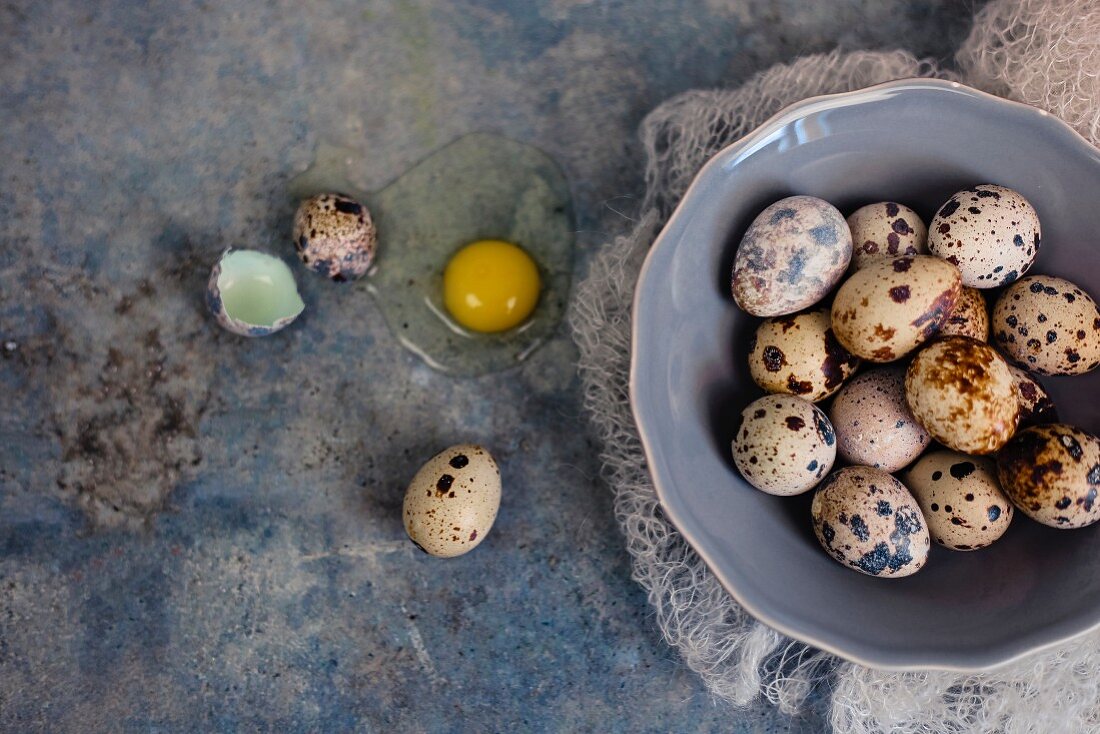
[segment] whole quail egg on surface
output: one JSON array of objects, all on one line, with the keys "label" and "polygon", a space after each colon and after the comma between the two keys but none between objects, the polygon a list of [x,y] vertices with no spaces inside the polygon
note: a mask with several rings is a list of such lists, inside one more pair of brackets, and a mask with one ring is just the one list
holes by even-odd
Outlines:
[{"label": "whole quail egg on surface", "polygon": [[917,255],[873,262],[854,273],[838,290],[832,306],[832,326],[838,341],[849,351],[861,358],[876,362],[888,362],[902,357],[932,336],[949,317],[959,297],[961,286],[958,270],[947,262],[931,256]]},{"label": "whole quail egg on surface", "polygon": [[950,336],[935,341],[918,352],[909,366],[906,375],[906,399],[913,416],[938,441],[948,448],[971,454],[987,454],[995,452],[1011,438],[1016,429],[1020,410],[1014,380],[1007,363],[992,347],[967,337]]},{"label": "whole quail egg on surface", "polygon": [[814,487],[833,466],[836,454],[835,435],[826,415],[816,406],[801,398],[788,395],[767,395],[756,400],[742,411],[742,421],[732,445],[733,455],[738,470],[751,485],[769,494],[783,496],[800,494]]},{"label": "whole quail egg on surface", "polygon": [[501,499],[501,481],[499,469],[488,451],[479,445],[463,444],[448,448],[428,460],[415,475],[408,486],[403,503],[404,526],[410,539],[425,552],[437,557],[454,557],[468,552],[482,542],[495,521]]},{"label": "whole quail egg on surface", "polygon": [[939,331],[939,335],[944,336],[950,335],[967,336],[984,342],[988,341],[990,320],[987,306],[984,297],[978,289],[964,287],[954,309]]},{"label": "whole quail egg on surface", "polygon": [[856,270],[875,260],[907,255],[927,254],[927,228],[917,213],[909,207],[893,202],[880,202],[860,207],[847,218],[853,241],[852,265]]},{"label": "whole quail egg on surface", "polygon": [[1013,507],[1000,488],[994,461],[986,457],[974,457],[951,451],[943,450],[927,454],[905,473],[904,482],[918,502],[932,537],[936,542],[950,549],[966,551],[979,549],[987,546],[1002,536],[1007,529],[1013,516]]},{"label": "whole quail egg on surface", "polygon": [[811,505],[812,520],[815,534],[823,547],[838,562],[865,574],[882,577],[903,577],[913,574],[925,564],[930,546],[929,533],[917,503],[900,481],[882,470],[863,466],[852,466],[840,469],[830,475],[815,493]]},{"label": "whole quail egg on surface", "polygon": [[1009,364],[1009,369],[1013,376],[1020,408],[1019,428],[1023,428],[1032,425],[1059,422],[1056,408],[1052,398],[1040,382],[1024,370]]},{"label": "whole quail egg on surface", "polygon": [[1007,356],[1031,371],[1046,375],[1078,375],[1086,373],[1100,366],[1100,310],[1092,297],[1080,287],[1067,280],[1053,276],[1035,275],[1021,279],[1005,290],[995,303],[992,318],[993,341]]},{"label": "whole quail egg on surface", "polygon": [[1016,191],[998,185],[984,184],[955,193],[938,211],[929,226],[928,245],[930,252],[958,266],[964,285],[974,288],[992,288],[1012,284],[1029,270],[1038,255],[1040,244],[1040,227],[1038,215],[1030,203]]},{"label": "whole quail egg on surface", "polygon": [[849,264],[852,253],[852,239],[847,223],[839,211],[829,203],[815,197],[793,196],[778,201],[764,209],[751,224],[742,239],[736,253],[732,277],[732,293],[738,305],[752,315],[766,317],[795,313],[820,301],[842,277]]},{"label": "whole quail egg on surface", "polygon": [[377,244],[377,232],[369,211],[360,203],[347,195],[338,193],[324,193],[302,200],[295,214],[293,224],[293,241],[299,258],[307,267],[337,282],[354,280],[365,274],[373,262]]},{"label": "whole quail egg on surface", "polygon": [[997,455],[998,478],[1005,493],[1024,514],[1045,525],[1068,529],[1084,527],[1100,520],[1100,504],[1097,500],[1100,489],[1100,439],[1080,429],[1063,424],[1046,424],[1027,428],[1019,432]]},{"label": "whole quail egg on surface", "polygon": [[814,403],[836,392],[847,378],[858,368],[860,360],[842,347],[833,335],[829,313],[824,308],[806,313],[777,317],[763,321],[758,327],[750,343],[749,368],[753,380],[767,392],[795,394]]},{"label": "whole quail egg on surface", "polygon": [[842,388],[833,401],[828,412],[836,434],[838,453],[843,460],[853,464],[870,466],[893,472],[906,466],[919,456],[931,441],[931,436],[912,416],[905,399],[904,369],[891,367],[874,369],[858,375]]}]

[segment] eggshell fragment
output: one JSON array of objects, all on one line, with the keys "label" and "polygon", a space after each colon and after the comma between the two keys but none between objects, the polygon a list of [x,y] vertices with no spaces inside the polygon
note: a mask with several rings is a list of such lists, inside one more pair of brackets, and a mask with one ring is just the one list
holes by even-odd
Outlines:
[{"label": "eggshell fragment", "polygon": [[911,463],[931,443],[931,436],[912,416],[905,399],[904,369],[898,368],[876,368],[858,375],[837,394],[828,412],[836,434],[838,454],[845,461],[852,464],[871,466],[889,472],[895,472]]},{"label": "eggshell fragment", "polygon": [[873,261],[908,255],[927,254],[927,228],[917,213],[909,207],[893,202],[880,202],[860,207],[847,218],[853,241],[852,266],[859,269]]},{"label": "eggshell fragment", "polygon": [[928,244],[930,252],[958,266],[964,285],[974,288],[993,288],[1007,285],[1014,282],[1028,271],[1038,255],[1040,244],[1040,227],[1038,215],[1030,203],[1017,191],[991,184],[983,184],[956,193],[938,210],[929,227]]},{"label": "eggshell fragment", "polygon": [[852,241],[848,225],[839,211],[827,202],[810,196],[792,196],[770,205],[753,221],[744,235],[736,253],[732,279],[733,296],[740,307],[752,315],[766,317],[795,313],[820,301],[842,277],[851,259]]},{"label": "eggshell fragment", "polygon": [[300,296],[291,269],[279,258],[254,250],[237,250],[230,248],[225,251],[213,267],[207,282],[205,300],[208,308],[222,327],[238,335],[252,337],[267,336],[283,329],[295,320],[306,307]]},{"label": "eggshell fragment", "polygon": [[887,578],[907,577],[922,568],[927,558],[930,544],[929,533],[917,503],[900,481],[882,470],[863,466],[841,468],[829,476],[815,493],[811,505],[811,513],[815,534],[823,547],[838,562],[864,574]]},{"label": "eggshell fragment", "polygon": [[1057,528],[1071,529],[1091,525],[1100,519],[1100,504],[1097,500],[1100,489],[1100,438],[1080,429],[1063,424],[1045,424],[1021,430],[997,455],[998,478],[1006,494],[1023,513],[1042,524]]},{"label": "eggshell fragment", "polygon": [[992,347],[967,337],[950,336],[935,341],[919,351],[909,366],[906,376],[906,399],[913,416],[938,441],[948,448],[970,454],[988,454],[997,451],[1014,433],[1018,423],[1019,405],[1013,377],[1006,362]]},{"label": "eggshell fragment", "polygon": [[987,306],[984,297],[978,289],[963,287],[955,307],[938,332],[942,336],[954,335],[970,337],[984,342],[988,341],[990,320]]},{"label": "eggshell fragment", "polygon": [[957,269],[945,261],[927,255],[916,255],[870,263],[852,275],[838,290],[832,306],[832,326],[837,339],[847,350],[864,359],[875,362],[889,362],[902,357],[935,334],[952,312],[960,295],[961,283]]},{"label": "eggshell fragment", "polygon": [[302,200],[296,212],[293,224],[293,241],[300,260],[309,268],[337,282],[343,282],[359,278],[368,271],[373,261],[377,244],[377,231],[369,211],[363,204],[344,194],[325,193]]},{"label": "eggshell fragment", "polygon": [[994,342],[1008,357],[1029,370],[1045,375],[1078,375],[1086,373],[1100,366],[1100,310],[1092,297],[1080,287],[1065,279],[1043,275],[1034,275],[1021,279],[1005,290],[997,300],[992,314],[992,329]]},{"label": "eggshell fragment", "polygon": [[771,393],[789,393],[815,403],[836,392],[847,378],[858,368],[860,360],[842,347],[833,334],[828,310],[821,309],[801,314],[778,317],[763,321],[758,327],[750,343],[749,366],[751,377],[763,389]]},{"label": "eggshell fragment", "polygon": [[742,421],[732,445],[734,462],[744,478],[755,488],[772,495],[785,496],[800,494],[814,487],[833,466],[836,452],[835,434],[824,412],[810,402],[798,397],[786,395],[768,395],[756,400],[742,411]]},{"label": "eggshell fragment", "polygon": [[954,550],[969,551],[986,547],[1001,537],[1007,529],[1013,516],[1013,507],[1000,488],[994,461],[986,457],[975,457],[951,451],[943,450],[927,454],[905,473],[904,482],[919,504],[932,537],[937,543]]},{"label": "eggshell fragment", "polygon": [[454,557],[468,552],[482,542],[495,521],[501,499],[501,481],[499,469],[489,452],[481,446],[465,444],[446,449],[427,461],[412,479],[406,492],[403,505],[404,526],[410,539],[425,552],[438,557]]}]

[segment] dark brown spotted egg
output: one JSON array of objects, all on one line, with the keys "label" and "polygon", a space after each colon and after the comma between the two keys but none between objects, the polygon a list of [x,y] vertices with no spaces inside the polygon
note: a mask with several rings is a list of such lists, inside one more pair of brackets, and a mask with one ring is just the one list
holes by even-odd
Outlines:
[{"label": "dark brown spotted egg", "polygon": [[1045,375],[1078,375],[1086,373],[1100,366],[1100,310],[1092,297],[1080,287],[1067,280],[1053,276],[1033,275],[1022,279],[1005,290],[995,303],[992,318],[992,333],[995,344],[1009,357],[1030,371]]},{"label": "dark brown spotted egg", "polygon": [[823,411],[804,399],[788,395],[767,395],[753,402],[743,410],[741,423],[732,445],[734,461],[742,476],[755,488],[772,495],[787,496],[799,494],[813,488],[833,466],[836,453],[835,433]]},{"label": "dark brown spotted egg", "polygon": [[1026,273],[1037,257],[1040,245],[1040,227],[1038,215],[1030,203],[1016,191],[998,185],[984,184],[955,193],[938,211],[929,226],[928,243],[929,251],[959,267],[964,285],[974,288],[992,288],[1011,284]]},{"label": "dark brown spotted egg", "polygon": [[914,417],[938,441],[947,447],[968,454],[989,454],[995,452],[1011,438],[1016,429],[1020,410],[1014,380],[1007,363],[991,346],[966,337],[950,336],[935,341],[923,348],[912,360],[906,374],[906,401]]},{"label": "dark brown spotted egg", "polygon": [[875,362],[888,362],[901,358],[936,333],[952,312],[960,295],[961,283],[957,268],[940,259],[924,254],[871,263],[854,273],[838,290],[832,306],[832,326],[837,339],[847,350],[864,359]]},{"label": "dark brown spotted egg", "polygon": [[974,288],[964,287],[957,303],[951,314],[940,329],[939,334],[945,336],[950,335],[967,336],[984,342],[988,341],[990,321],[987,305],[984,297],[980,291]]},{"label": "dark brown spotted egg", "polygon": [[403,503],[403,520],[408,537],[422,550],[437,557],[454,557],[468,552],[482,542],[494,523],[499,508],[501,495],[501,479],[499,469],[488,451],[479,445],[463,444],[446,449],[428,460],[415,475],[408,486]]},{"label": "dark brown spotted egg", "polygon": [[856,270],[873,261],[907,255],[927,254],[927,228],[917,213],[909,207],[893,202],[880,202],[860,207],[847,218],[853,241],[852,265]]},{"label": "dark brown spotted egg", "polygon": [[296,211],[293,224],[294,245],[300,260],[309,268],[337,282],[354,280],[365,274],[373,262],[377,244],[377,232],[369,211],[359,202],[343,194],[325,193],[303,200]]},{"label": "dark brown spotted egg", "polygon": [[1057,410],[1052,398],[1041,383],[1035,377],[1018,367],[1009,364],[1009,369],[1013,376],[1020,409],[1019,428],[1046,423],[1053,423],[1058,422]]},{"label": "dark brown spotted egg", "polygon": [[905,399],[904,369],[891,367],[873,369],[856,376],[838,392],[829,409],[828,413],[837,436],[838,455],[848,463],[876,467],[892,473],[908,465],[921,454],[931,441],[931,436],[912,416]]},{"label": "dark brown spotted egg", "polygon": [[1100,504],[1097,500],[1100,489],[1100,439],[1080,429],[1063,424],[1047,424],[1027,428],[1019,432],[997,455],[997,471],[1002,488],[1019,510],[1036,521],[1052,527],[1068,529],[1084,527],[1100,520]]},{"label": "dark brown spotted egg", "polygon": [[810,312],[767,319],[759,325],[750,343],[749,364],[750,373],[754,381],[767,392],[794,394],[815,403],[836,392],[847,378],[858,368],[860,360],[840,346],[832,332],[830,315],[825,308]]},{"label": "dark brown spotted egg", "polygon": [[742,238],[735,257],[732,279],[732,293],[738,305],[752,315],[766,317],[795,313],[820,301],[842,277],[849,264],[852,253],[852,239],[847,223],[839,211],[826,201],[808,196],[792,196],[772,204],[757,216]]},{"label": "dark brown spotted egg", "polygon": [[1013,516],[1013,507],[1000,488],[994,461],[987,457],[975,457],[951,451],[942,450],[927,454],[905,473],[904,482],[918,502],[934,541],[953,550],[969,551],[986,547],[1001,537],[1007,529]]},{"label": "dark brown spotted egg", "polygon": [[838,562],[861,573],[882,577],[901,577],[913,574],[925,565],[930,545],[929,533],[917,503],[900,481],[882,470],[861,466],[850,466],[838,470],[829,476],[815,493],[811,505],[811,514],[815,534],[826,552]]}]

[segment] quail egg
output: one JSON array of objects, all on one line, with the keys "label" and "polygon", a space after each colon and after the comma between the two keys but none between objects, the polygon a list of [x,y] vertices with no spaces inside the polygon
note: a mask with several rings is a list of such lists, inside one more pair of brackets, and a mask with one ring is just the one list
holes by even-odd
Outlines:
[{"label": "quail egg", "polygon": [[280,259],[258,251],[227,249],[213,267],[207,285],[205,298],[208,308],[222,327],[234,333],[248,337],[264,336],[277,332],[294,321],[304,309],[305,305],[300,296],[291,269]]},{"label": "quail egg", "polygon": [[468,552],[482,542],[495,521],[501,500],[501,479],[499,470],[489,451],[478,445],[464,444],[450,447],[428,460],[415,475],[407,488],[403,505],[404,526],[410,539],[425,552],[437,557],[454,557]]},{"label": "quail egg", "polygon": [[949,317],[959,297],[961,285],[957,269],[945,261],[929,256],[917,255],[872,262],[857,271],[841,285],[832,305],[832,326],[837,339],[847,350],[864,359],[875,362],[888,362],[902,357],[932,336]]},{"label": "quail egg", "polygon": [[828,413],[837,436],[837,450],[840,457],[848,463],[876,467],[892,473],[910,464],[931,443],[931,436],[912,416],[905,399],[904,369],[891,367],[873,369],[856,376],[838,392],[829,409]]},{"label": "quail egg", "polygon": [[901,577],[913,574],[925,564],[930,546],[929,533],[917,503],[900,481],[882,470],[863,466],[841,468],[829,476],[815,493],[811,505],[813,527],[818,540],[829,554],[840,563],[865,574],[882,577]]},{"label": "quail egg", "polygon": [[936,542],[950,549],[966,551],[979,549],[987,546],[1002,536],[1007,529],[1013,516],[1013,507],[1000,488],[994,461],[986,457],[975,457],[951,451],[942,450],[927,454],[905,473],[904,482],[919,504],[931,535]]},{"label": "quail egg", "polygon": [[302,200],[296,212],[293,223],[293,240],[299,259],[312,270],[337,282],[342,282],[357,279],[366,273],[373,262],[377,244],[377,232],[369,211],[359,202],[345,194],[335,193],[324,193]]},{"label": "quail egg", "polygon": [[1078,375],[1086,373],[1100,366],[1100,311],[1092,297],[1072,282],[1054,276],[1036,275],[1021,279],[1005,290],[995,303],[992,319],[993,342],[1009,357],[1029,370],[1045,375]]},{"label": "quail egg", "polygon": [[767,395],[756,400],[742,411],[742,421],[732,445],[734,461],[742,476],[754,487],[769,494],[783,496],[799,494],[813,488],[832,467],[836,453],[835,433],[824,412],[810,402],[798,397],[786,395]]},{"label": "quail egg", "polygon": [[991,346],[966,337],[950,336],[935,341],[918,352],[909,366],[906,375],[906,399],[913,416],[938,441],[948,448],[971,454],[988,454],[997,451],[1013,434],[1016,428],[1020,409],[1013,377],[1006,362]]},{"label": "quail egg", "polygon": [[750,343],[749,368],[753,380],[767,392],[795,394],[814,403],[838,391],[845,380],[857,369],[860,360],[842,347],[833,335],[829,313],[824,308],[810,312],[773,318],[763,321],[758,327]]},{"label": "quail egg", "polygon": [[998,185],[984,184],[956,193],[938,210],[929,227],[928,244],[930,252],[949,261],[959,268],[964,285],[974,288],[992,288],[1011,284],[1026,273],[1037,257],[1040,245],[1040,227],[1038,215],[1030,203],[1018,192]]},{"label": "quail egg", "polygon": [[779,201],[764,209],[751,224],[742,239],[736,253],[732,279],[732,293],[738,305],[752,315],[766,317],[795,313],[820,301],[842,277],[849,264],[852,253],[851,233],[841,213],[828,202],[810,196],[794,196]]},{"label": "quail egg", "polygon": [[989,317],[988,310],[984,297],[978,289],[963,287],[958,302],[948,318],[940,329],[939,334],[945,336],[950,335],[967,336],[984,342],[989,340]]},{"label": "quail egg", "polygon": [[1025,371],[1012,365],[1008,366],[1013,376],[1020,408],[1020,414],[1019,427],[1058,422],[1058,417],[1055,405],[1048,392],[1038,380]]},{"label": "quail egg", "polygon": [[907,255],[927,254],[927,228],[917,213],[909,207],[893,202],[881,202],[861,207],[847,218],[853,241],[852,265],[856,270],[873,261]]},{"label": "quail egg", "polygon": [[1097,498],[1100,487],[1100,439],[1080,429],[1063,424],[1046,424],[1027,428],[1019,432],[997,455],[998,476],[1005,493],[1024,514],[1045,525],[1068,529],[1084,527],[1100,520],[1100,503]]}]

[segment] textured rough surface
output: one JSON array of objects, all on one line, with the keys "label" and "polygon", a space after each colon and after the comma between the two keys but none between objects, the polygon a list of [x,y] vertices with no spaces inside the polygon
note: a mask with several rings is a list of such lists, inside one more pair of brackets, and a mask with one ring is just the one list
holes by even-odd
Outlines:
[{"label": "textured rough surface", "polygon": [[[740,713],[718,704],[660,637],[643,591],[634,584],[593,448],[584,436],[573,369],[577,352],[563,331],[519,370],[472,380],[450,380],[427,369],[397,344],[365,292],[300,273],[307,312],[282,334],[245,341],[218,328],[202,307],[202,291],[211,264],[226,245],[279,249],[291,263],[289,180],[308,166],[321,139],[369,152],[373,165],[359,184],[376,191],[431,151],[471,130],[494,130],[536,144],[561,161],[575,189],[582,256],[622,222],[641,186],[640,147],[633,132],[644,113],[669,95],[689,88],[735,85],[774,62],[833,47],[894,47],[946,57],[968,31],[970,8],[942,0],[836,2],[681,0],[675,3],[567,0],[454,2],[103,2],[0,3],[0,495],[0,729],[15,731],[461,731],[822,731],[815,712],[794,720],[763,705]],[[481,548],[452,562],[429,559],[404,538],[400,514],[404,486],[426,458],[457,440],[484,441],[499,459],[505,485],[500,516]]]}]

